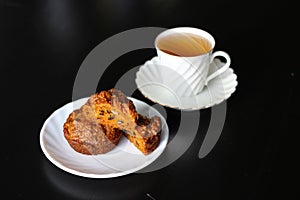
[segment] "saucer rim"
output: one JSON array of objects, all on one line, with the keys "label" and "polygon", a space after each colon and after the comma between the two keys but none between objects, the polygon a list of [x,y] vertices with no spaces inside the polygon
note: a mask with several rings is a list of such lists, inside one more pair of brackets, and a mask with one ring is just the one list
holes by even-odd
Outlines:
[{"label": "saucer rim", "polygon": [[[159,58],[156,56],[151,59],[147,61],[143,64],[139,66],[139,69],[136,74],[135,82],[137,86],[137,89],[141,92],[144,97],[152,101],[153,102],[166,107],[183,111],[193,111],[197,110],[206,109],[219,104],[225,101],[231,97],[234,92],[235,92],[238,85],[237,76],[234,72],[233,68],[229,67],[226,71],[228,70],[232,70],[232,72],[230,75],[234,75],[233,82],[235,82],[234,86],[232,87],[232,91],[229,93],[225,95],[227,96],[223,98],[218,101],[216,101],[206,105],[198,107],[196,106],[187,107],[183,107],[175,106],[164,103],[159,102],[159,100],[157,100],[144,92],[143,91],[139,85],[137,79],[138,81],[138,77],[137,75],[140,71],[141,67],[142,67],[150,62],[153,62],[154,64],[158,64],[152,60]],[[187,97],[180,97],[183,98],[194,98],[200,94],[196,95],[195,95]],[[225,63],[223,62],[219,60],[221,63]]]},{"label": "saucer rim", "polygon": [[[225,101],[232,96],[232,95],[236,90],[237,85],[236,85],[233,91],[225,98],[220,100],[220,101],[210,104],[204,105],[206,106],[196,107],[192,107],[188,108],[184,107],[178,107],[162,103],[157,100],[154,99],[150,97],[146,94],[139,88],[138,89],[143,95],[146,98],[150,100],[154,103],[156,103],[165,107],[166,107],[178,110],[185,111],[192,111],[206,109],[219,104]],[[197,96],[196,94],[195,96],[191,96],[191,98]]]}]

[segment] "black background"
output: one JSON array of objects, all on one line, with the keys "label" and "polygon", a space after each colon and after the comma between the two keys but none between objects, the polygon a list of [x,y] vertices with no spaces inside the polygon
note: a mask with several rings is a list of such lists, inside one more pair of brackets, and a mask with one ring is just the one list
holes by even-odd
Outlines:
[{"label": "black background", "polygon": [[[46,199],[152,199],[250,199],[290,199],[299,196],[298,181],[299,175],[296,163],[299,159],[296,136],[299,132],[295,127],[299,116],[296,111],[296,84],[298,63],[296,45],[297,34],[296,7],[288,2],[220,0],[211,1],[163,0],[141,1],[127,0],[85,1],[49,0],[41,1],[0,0],[0,50],[1,131],[1,195],[8,195],[9,199],[22,199],[34,197]],[[232,59],[232,67],[237,75],[239,84],[236,91],[227,102],[227,117],[221,137],[213,150],[203,160],[197,157],[200,146],[209,124],[210,109],[201,110],[201,119],[199,131],[192,145],[184,155],[169,166],[158,171],[141,174],[136,173],[112,179],[88,179],[69,174],[55,167],[42,153],[39,143],[39,133],[44,122],[54,110],[71,101],[73,84],[78,70],[83,60],[93,48],[106,39],[125,30],[141,27],[161,27],[170,28],[178,26],[191,26],[205,29],[214,35],[217,41],[216,50],[223,50],[229,53]],[[156,54],[153,48],[131,52],[120,57],[107,69],[98,89],[107,89],[113,86],[120,76],[133,67],[141,64]],[[178,111],[167,109],[171,136],[176,133],[176,119]],[[136,91],[135,97],[152,104]]]}]

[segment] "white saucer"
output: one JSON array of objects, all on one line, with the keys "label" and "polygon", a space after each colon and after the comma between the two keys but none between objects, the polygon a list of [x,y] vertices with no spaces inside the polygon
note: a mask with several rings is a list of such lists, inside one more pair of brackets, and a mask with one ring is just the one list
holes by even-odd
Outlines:
[{"label": "white saucer", "polygon": [[[237,83],[237,77],[234,73],[232,68],[227,69],[226,71],[214,79],[210,81],[206,87],[198,95],[192,96],[187,96],[183,97],[177,94],[175,90],[170,86],[166,85],[163,77],[167,74],[170,75],[170,71],[165,67],[159,64],[158,57],[154,57],[139,68],[139,70],[136,75],[136,81],[137,87],[144,96],[154,102],[160,104],[164,106],[181,110],[197,110],[207,108],[215,105],[220,103],[229,98],[236,89]],[[219,59],[215,59],[210,67],[210,73],[211,73],[219,68],[224,65]],[[184,84],[188,84],[183,82],[183,88],[185,87]]]}]

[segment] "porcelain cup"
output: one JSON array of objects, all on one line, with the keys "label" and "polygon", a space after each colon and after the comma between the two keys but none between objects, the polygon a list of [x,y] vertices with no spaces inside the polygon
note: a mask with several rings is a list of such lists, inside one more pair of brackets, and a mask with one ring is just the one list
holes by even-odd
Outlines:
[{"label": "porcelain cup", "polygon": [[[175,91],[180,96],[191,96],[199,94],[208,83],[208,82],[224,72],[228,69],[231,63],[230,56],[226,52],[222,51],[217,51],[213,52],[215,45],[215,40],[212,35],[205,31],[197,28],[189,27],[178,27],[176,28],[168,29],[158,34],[155,40],[155,46],[157,53],[159,59],[160,65],[170,69],[172,71],[177,73],[177,79],[179,74],[180,78],[176,81],[176,87],[180,87],[182,85],[188,85],[189,87],[183,90],[179,88],[175,88],[174,85],[169,85],[170,88],[174,88]],[[158,46],[158,41],[163,38],[171,35],[176,33],[186,33],[200,36],[205,39],[209,41],[211,47],[209,51],[203,54],[194,56],[179,56],[167,53],[161,50]],[[222,67],[210,74],[209,73],[209,68],[211,64],[216,57],[224,57],[226,61]],[[174,83],[174,76],[167,73],[162,73],[164,79],[166,83]],[[179,83],[178,81],[185,81],[185,83]]]}]

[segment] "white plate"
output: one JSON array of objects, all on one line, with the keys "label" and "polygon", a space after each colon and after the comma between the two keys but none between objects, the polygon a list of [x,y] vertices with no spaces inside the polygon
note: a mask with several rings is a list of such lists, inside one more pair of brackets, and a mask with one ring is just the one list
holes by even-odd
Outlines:
[{"label": "white plate", "polygon": [[169,133],[168,127],[164,118],[156,109],[139,100],[130,97],[139,113],[151,117],[155,115],[160,116],[162,123],[162,127],[161,140],[159,146],[150,154],[145,156],[128,140],[123,136],[118,145],[111,151],[107,153],[99,155],[85,155],[77,152],[71,148],[64,136],[63,131],[63,125],[69,115],[74,109],[78,109],[80,107],[86,102],[88,98],[84,98],[79,100],[69,103],[60,108],[53,113],[49,117],[45,122],[41,130],[40,137],[40,141],[41,149],[49,160],[55,165],[65,171],[80,176],[94,178],[107,178],[120,176],[135,172],[147,166],[159,157],[167,145]]},{"label": "white plate", "polygon": [[[167,75],[172,76],[176,76],[174,71],[170,71],[170,69],[159,64],[158,57],[154,57],[139,68],[139,70],[136,75],[136,81],[137,87],[144,96],[152,101],[167,107],[169,107],[181,110],[197,110],[210,107],[214,105],[218,104],[229,98],[236,89],[237,83],[237,77],[234,73],[232,68],[227,69],[226,71],[214,79],[210,81],[198,95],[192,96],[187,96],[183,97],[180,95],[176,94],[176,90],[170,84],[166,84],[166,80],[163,77]],[[218,59],[215,59],[211,64],[209,73],[213,72],[225,64]],[[189,87],[186,82],[181,79],[183,78],[178,76],[173,78],[174,80],[178,80],[181,88],[187,88]]]}]

